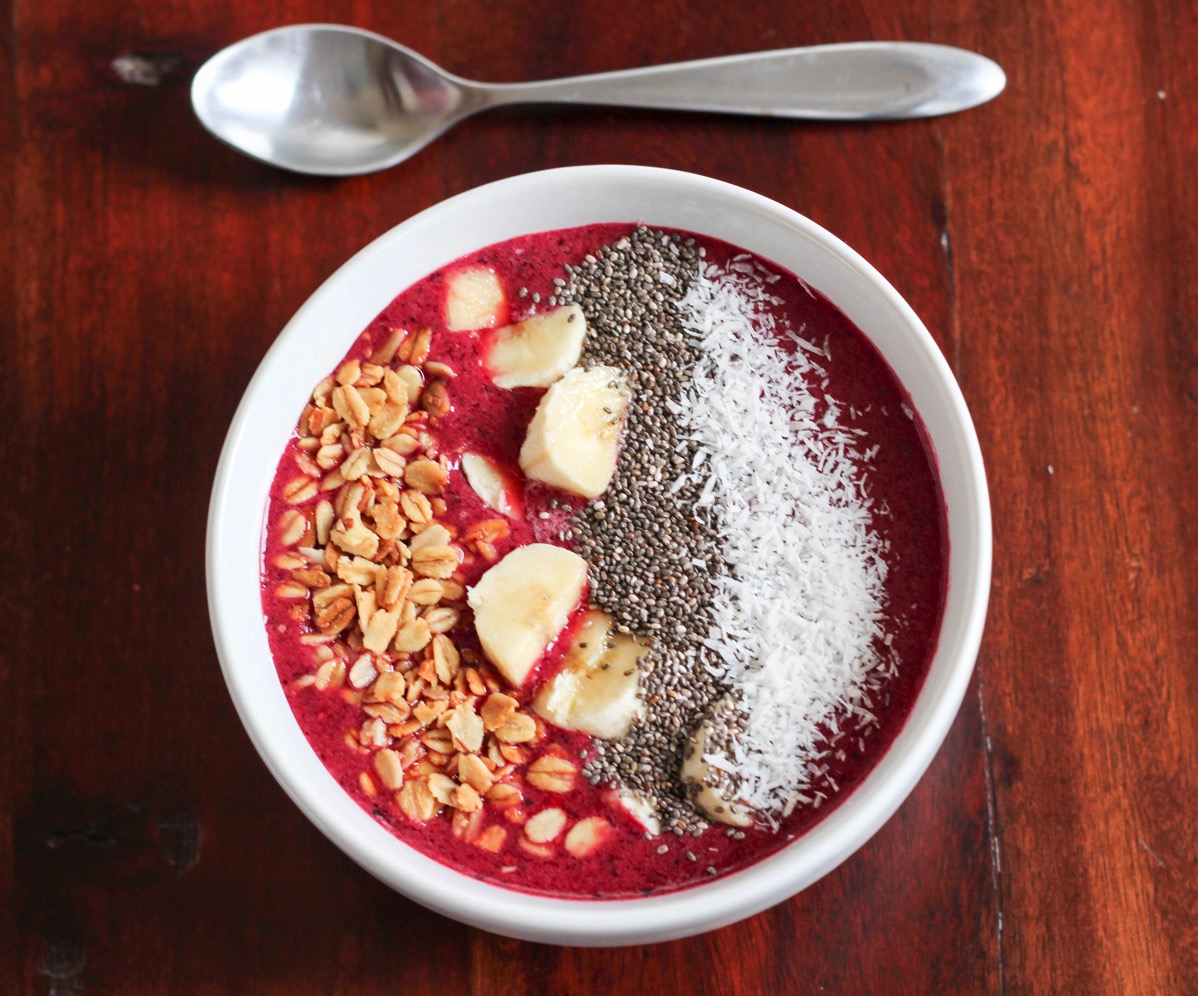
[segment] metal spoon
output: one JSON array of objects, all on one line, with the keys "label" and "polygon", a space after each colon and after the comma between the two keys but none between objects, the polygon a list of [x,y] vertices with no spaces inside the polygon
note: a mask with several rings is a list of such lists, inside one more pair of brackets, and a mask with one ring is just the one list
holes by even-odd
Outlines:
[{"label": "metal spoon", "polygon": [[418,54],[378,34],[344,26],[315,24],[283,27],[252,36],[217,53],[200,68],[192,83],[192,102],[199,119],[210,132],[233,147],[268,164],[302,173],[336,176],[376,171],[406,160],[461,119],[483,110],[515,103],[576,103],[833,120],[891,119],[935,116],[969,108],[996,97],[1006,84],[1003,70],[988,58],[960,49],[924,43],[870,42],[794,48],[530,83],[485,85],[451,75]]}]

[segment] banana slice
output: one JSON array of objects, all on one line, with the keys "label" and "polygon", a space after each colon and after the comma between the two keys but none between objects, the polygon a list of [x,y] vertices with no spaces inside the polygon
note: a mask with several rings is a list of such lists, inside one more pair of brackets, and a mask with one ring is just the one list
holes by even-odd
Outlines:
[{"label": "banana slice", "polygon": [[513,550],[484,573],[468,594],[468,602],[475,614],[475,628],[485,655],[516,688],[520,687],[549,645],[562,631],[582,597],[587,575],[587,563],[570,550],[548,544],[530,544]]},{"label": "banana slice", "polygon": [[595,669],[600,666],[614,626],[614,620],[609,614],[597,609],[588,609],[583,615],[574,634],[571,644],[562,660],[562,668],[581,672]]},{"label": "banana slice", "polygon": [[448,280],[446,300],[446,326],[449,331],[465,331],[486,328],[495,328],[507,322],[508,310],[506,295],[497,275],[489,268],[477,267],[456,272]]},{"label": "banana slice", "polygon": [[496,511],[511,517],[522,518],[521,504],[518,497],[519,489],[508,473],[493,460],[475,453],[464,453],[460,460],[460,465],[467,482],[484,503]]},{"label": "banana slice", "polygon": [[703,756],[710,731],[710,719],[706,719],[696,728],[684,750],[684,759],[681,769],[681,779],[684,785],[696,785],[697,790],[693,798],[695,805],[714,821],[735,827],[748,827],[754,824],[752,812],[741,803],[728,799],[721,791],[710,783],[709,778],[714,773]]},{"label": "banana slice", "polygon": [[607,488],[614,474],[621,435],[630,403],[630,392],[624,375],[615,367],[599,366],[589,370],[573,369],[550,387],[542,399],[530,424],[519,457],[519,463],[527,476],[586,498],[596,498]]},{"label": "banana slice", "polygon": [[578,363],[587,329],[585,316],[577,304],[557,308],[545,313],[531,316],[519,323],[498,329],[494,335],[486,362],[492,381],[498,387],[508,389],[519,387],[549,387]]},{"label": "banana slice", "polygon": [[615,739],[626,735],[640,707],[639,680],[642,660],[649,648],[624,634],[614,632],[612,616],[597,610],[589,610],[585,615],[559,670],[540,690],[532,706],[539,715],[560,727],[607,739]]},{"label": "banana slice", "polygon": [[645,832],[655,835],[661,834],[661,823],[655,806],[648,798],[626,787],[621,787],[610,790],[604,797],[608,803],[623,810],[637,822]]}]

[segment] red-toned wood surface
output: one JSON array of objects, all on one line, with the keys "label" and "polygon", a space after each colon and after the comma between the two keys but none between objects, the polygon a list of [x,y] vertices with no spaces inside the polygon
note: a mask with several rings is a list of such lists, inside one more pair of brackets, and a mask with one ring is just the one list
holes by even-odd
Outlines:
[{"label": "red-toned wood surface", "polygon": [[[0,1],[0,271],[8,568],[4,571],[0,767],[0,990],[20,992],[886,993],[893,992],[1181,993],[1198,991],[1198,684],[1198,69],[1198,30],[1189,0],[1011,2],[657,3],[304,0]],[[207,495],[226,425],[252,372],[283,323],[328,274],[369,239],[441,198],[490,180],[543,167],[598,162],[643,163],[699,171],[757,190],[809,214],[871,259],[924,318],[954,367],[975,418],[991,478],[995,540],[994,594],[976,676],[943,751],[899,813],[854,858],[799,896],[748,921],[690,940],[638,948],[583,951],[516,942],[460,926],[392,893],[359,870],[306,821],[269,776],[239,724],[221,678],[207,622],[202,559]],[[206,135],[188,110],[189,75],[216,49],[256,30],[300,20],[353,23],[394,36],[462,75],[508,81],[819,42],[900,38],[959,44],[995,57],[1009,73],[1009,90],[993,104],[945,120],[854,126],[609,111],[510,111],[472,120],[400,168],[337,182],[288,176],[240,157]],[[168,57],[157,85],[124,83],[110,65],[128,52]]]}]

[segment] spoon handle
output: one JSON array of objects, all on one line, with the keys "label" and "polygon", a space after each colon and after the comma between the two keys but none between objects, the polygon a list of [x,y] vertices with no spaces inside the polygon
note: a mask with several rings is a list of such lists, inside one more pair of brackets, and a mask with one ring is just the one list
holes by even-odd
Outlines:
[{"label": "spoon handle", "polygon": [[529,83],[483,86],[485,106],[530,102],[575,103],[832,120],[889,119],[937,116],[973,107],[997,96],[1005,85],[1005,74],[996,63],[976,53],[937,44],[897,42],[864,42],[786,49]]}]

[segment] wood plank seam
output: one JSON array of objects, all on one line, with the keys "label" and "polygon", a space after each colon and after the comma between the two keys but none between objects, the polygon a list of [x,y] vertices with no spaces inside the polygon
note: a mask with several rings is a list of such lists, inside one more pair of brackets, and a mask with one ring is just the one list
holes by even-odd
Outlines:
[{"label": "wood plank seam", "polygon": [[979,673],[977,691],[984,756],[984,774],[986,790],[986,830],[989,846],[994,915],[995,919],[995,940],[999,994],[1006,994],[1003,948],[1003,901],[1001,843],[998,824],[998,804],[994,764],[993,744],[989,731],[985,705],[984,682]]}]

